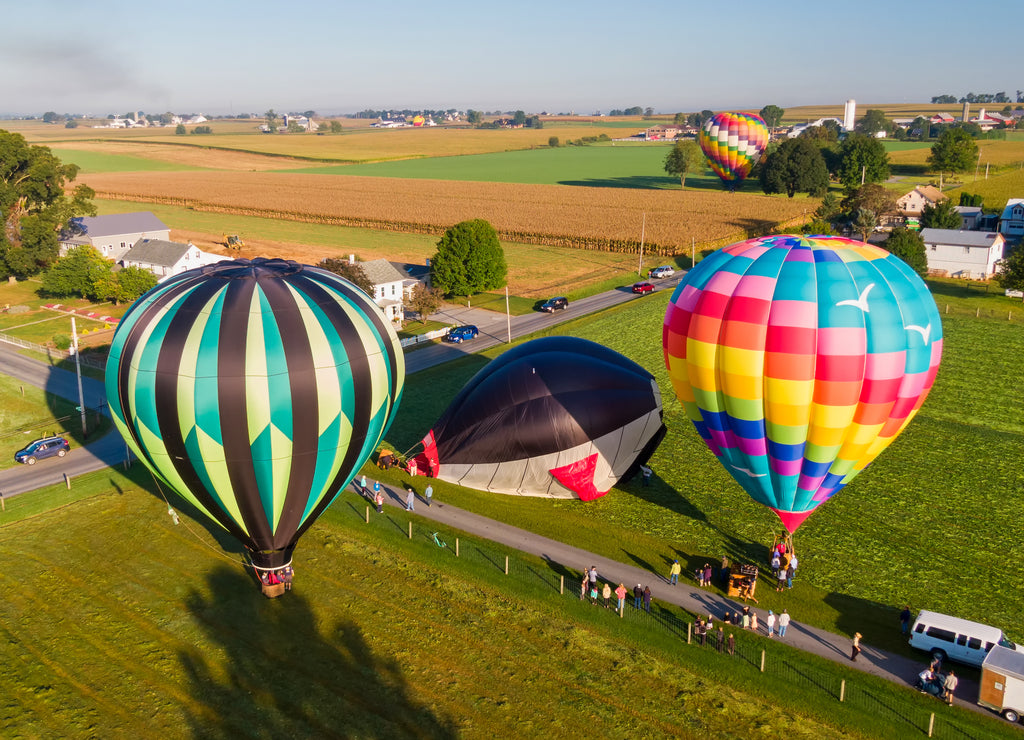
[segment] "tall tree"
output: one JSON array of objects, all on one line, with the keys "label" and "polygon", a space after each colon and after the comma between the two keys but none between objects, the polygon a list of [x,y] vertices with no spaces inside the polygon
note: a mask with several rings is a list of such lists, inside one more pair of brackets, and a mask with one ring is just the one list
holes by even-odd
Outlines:
[{"label": "tall tree", "polygon": [[678,141],[667,155],[664,164],[664,169],[668,174],[680,177],[681,188],[685,187],[685,179],[688,174],[702,171],[705,165],[705,158],[697,142],[692,139]]},{"label": "tall tree", "polygon": [[500,287],[506,283],[507,266],[497,233],[490,223],[480,218],[462,222],[448,229],[437,244],[437,251],[431,259],[432,283],[448,295],[471,295],[482,291]]},{"label": "tall tree", "polygon": [[273,109],[269,109],[264,115],[266,126],[272,131],[276,130],[278,116]]},{"label": "tall tree", "polygon": [[774,105],[767,105],[758,112],[760,116],[771,130],[780,126],[785,112],[781,107]]},{"label": "tall tree", "polygon": [[844,199],[842,204],[843,210],[853,218],[858,210],[863,209],[871,211],[875,216],[880,218],[895,214],[897,210],[897,198],[896,194],[880,185],[872,183],[856,189]]},{"label": "tall tree", "polygon": [[893,230],[882,246],[889,252],[903,260],[909,267],[922,276],[927,274],[928,267],[924,241],[920,234],[901,226]]},{"label": "tall tree", "polygon": [[791,199],[798,192],[805,192],[816,197],[823,196],[828,189],[828,173],[824,159],[818,146],[811,140],[798,137],[784,140],[767,158],[761,166],[760,177],[762,188],[765,193],[786,193]]},{"label": "tall tree", "polygon": [[881,109],[868,109],[865,114],[856,125],[856,130],[861,133],[872,136],[882,132],[888,134],[892,126]]},{"label": "tall tree", "polygon": [[151,271],[132,266],[123,269],[115,273],[116,283],[116,289],[113,297],[116,303],[132,303],[157,284],[157,278]]},{"label": "tall tree", "polygon": [[925,205],[920,216],[921,227],[945,229],[960,229],[963,223],[960,215],[956,210],[951,199],[940,200],[934,207],[930,204]]},{"label": "tall tree", "polygon": [[1006,290],[1013,290],[1024,291],[1024,248],[1017,247],[1009,256],[997,263],[997,274],[996,279],[1000,286]]},{"label": "tall tree", "polygon": [[975,166],[978,159],[978,149],[977,145],[969,133],[963,127],[951,127],[944,130],[936,143],[932,145],[930,154],[928,158],[928,165],[934,170],[941,172],[948,172],[961,173],[970,171]]},{"label": "tall tree", "polygon": [[854,190],[864,183],[876,183],[885,181],[890,175],[888,156],[882,143],[878,139],[853,132],[840,145],[837,177],[848,191]]},{"label": "tall tree", "polygon": [[64,188],[77,177],[78,166],[63,163],[45,146],[29,146],[21,135],[0,130],[0,278],[9,276],[28,277],[48,268],[56,259],[59,251],[59,233],[66,228],[73,217],[96,214],[91,202],[94,192],[86,186],[78,185],[68,196]]},{"label": "tall tree", "polygon": [[341,276],[345,278],[354,284],[370,296],[374,297],[374,285],[367,276],[361,265],[357,262],[350,262],[344,259],[329,258],[321,261],[318,267]]},{"label": "tall tree", "polygon": [[855,232],[861,234],[862,240],[866,242],[869,236],[878,224],[879,220],[877,215],[869,209],[861,208],[854,213],[851,226]]},{"label": "tall tree", "polygon": [[428,287],[421,283],[417,283],[413,288],[408,304],[411,309],[416,311],[422,324],[426,324],[429,315],[433,314],[440,308],[443,303],[443,294],[441,290],[432,286]]}]

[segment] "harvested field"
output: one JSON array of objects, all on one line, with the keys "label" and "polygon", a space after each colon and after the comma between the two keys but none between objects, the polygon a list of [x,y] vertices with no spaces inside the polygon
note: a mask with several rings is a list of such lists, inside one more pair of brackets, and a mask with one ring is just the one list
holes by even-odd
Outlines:
[{"label": "harvested field", "polygon": [[226,149],[202,147],[188,144],[164,144],[148,142],[87,140],[72,142],[58,142],[48,145],[58,157],[68,161],[61,150],[82,151],[136,157],[185,166],[237,171],[261,171],[309,166],[307,161],[280,156],[270,156]]},{"label": "harvested field", "polygon": [[710,248],[751,235],[764,233],[786,222],[799,222],[818,205],[815,200],[720,192],[635,190],[513,184],[262,173],[195,172],[154,172],[146,173],[103,173],[79,176],[81,181],[95,189],[100,198],[181,205],[197,210],[388,230],[438,234],[459,221],[481,217],[491,222],[504,240],[588,249],[635,252],[639,249],[641,223],[646,213],[645,251],[666,255],[689,251],[692,239],[698,248]]}]

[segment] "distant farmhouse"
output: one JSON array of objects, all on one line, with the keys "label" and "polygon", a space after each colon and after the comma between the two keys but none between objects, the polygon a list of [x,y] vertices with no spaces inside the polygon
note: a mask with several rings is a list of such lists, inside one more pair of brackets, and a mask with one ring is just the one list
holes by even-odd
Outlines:
[{"label": "distant farmhouse", "polygon": [[407,275],[402,273],[394,264],[385,259],[380,259],[358,263],[374,287],[373,300],[381,308],[388,320],[393,322],[404,320],[404,299],[406,295],[405,281],[409,279]]},{"label": "distant farmhouse", "polygon": [[978,280],[989,280],[996,272],[996,263],[1003,258],[1005,244],[1005,240],[1002,234],[991,232],[925,228],[920,232],[924,242],[929,274]]},{"label": "distant farmhouse", "polygon": [[1008,200],[1000,219],[999,232],[1008,238],[1016,239],[1024,235],[1024,199],[1016,198]]},{"label": "distant farmhouse", "polygon": [[232,258],[203,252],[191,243],[186,244],[160,239],[140,239],[121,259],[120,264],[124,267],[136,267],[150,271],[161,280],[188,270]]}]

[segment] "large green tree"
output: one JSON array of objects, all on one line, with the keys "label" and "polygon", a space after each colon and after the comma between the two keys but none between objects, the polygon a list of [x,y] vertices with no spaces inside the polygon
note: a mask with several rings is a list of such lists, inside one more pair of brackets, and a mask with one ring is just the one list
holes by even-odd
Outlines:
[{"label": "large green tree", "polygon": [[902,260],[917,273],[922,276],[927,274],[928,267],[924,241],[920,234],[903,227],[898,227],[892,231],[883,246],[888,251]]},{"label": "large green tree", "polygon": [[888,156],[880,139],[853,132],[840,144],[837,177],[849,192],[857,188],[862,184],[862,179],[865,184],[882,182],[888,179],[890,175]]},{"label": "large green tree", "polygon": [[922,227],[945,229],[960,229],[963,223],[960,215],[955,209],[952,200],[947,198],[938,202],[935,206],[926,203],[920,215],[920,223]]},{"label": "large green tree", "polygon": [[435,287],[429,287],[421,283],[417,283],[413,288],[408,304],[409,308],[416,311],[422,324],[426,324],[429,316],[437,311],[443,303],[443,294],[441,290]]},{"label": "large green tree", "polygon": [[823,196],[828,189],[828,172],[820,148],[811,140],[798,137],[784,140],[767,158],[762,165],[760,173],[761,186],[765,193],[786,193],[791,199],[798,192],[805,192],[816,197]]},{"label": "large green tree", "polygon": [[75,296],[99,300],[107,300],[113,297],[113,286],[116,284],[113,277],[113,263],[105,258],[92,246],[82,245],[71,249],[41,276],[41,290],[47,295],[55,297],[68,297]]},{"label": "large green tree", "polygon": [[59,254],[59,236],[74,216],[95,215],[95,208],[91,202],[94,192],[85,185],[78,185],[69,196],[64,187],[77,177],[78,167],[71,164],[64,164],[46,147],[29,145],[21,135],[0,130],[0,239],[0,279],[12,275],[22,278],[36,274],[53,264]]},{"label": "large green tree", "polygon": [[882,132],[888,134],[892,127],[882,110],[878,109],[868,109],[865,114],[856,125],[856,130],[861,133],[872,136]]},{"label": "large green tree", "polygon": [[116,283],[116,289],[113,298],[116,303],[133,303],[146,292],[157,285],[157,278],[152,272],[138,267],[130,266],[115,273]]},{"label": "large green tree", "polygon": [[862,240],[866,242],[869,236],[878,225],[879,221],[878,215],[869,209],[863,208],[859,208],[853,215],[851,222],[851,226],[853,230],[861,235]]},{"label": "large green tree", "polygon": [[785,112],[781,107],[774,105],[767,105],[758,112],[760,116],[771,130],[780,126]]},{"label": "large green tree", "polygon": [[1018,247],[1006,258],[997,263],[997,275],[996,279],[1000,286],[1006,290],[1024,291],[1024,248]]},{"label": "large green tree", "polygon": [[861,209],[869,210],[878,217],[882,218],[895,214],[898,210],[896,194],[880,185],[872,183],[858,188],[850,193],[842,202],[842,209],[853,218],[857,211]]},{"label": "large green tree", "polygon": [[437,251],[431,259],[432,283],[448,295],[470,295],[486,290],[498,288],[505,284],[507,273],[507,266],[497,233],[490,223],[480,218],[462,222],[448,229],[437,244]]},{"label": "large green tree", "polygon": [[975,166],[978,159],[978,147],[971,135],[961,127],[950,127],[943,131],[936,142],[931,148],[931,152],[928,158],[928,165],[934,170],[942,172],[964,173],[969,171]]},{"label": "large green tree", "polygon": [[664,164],[664,169],[668,174],[680,177],[681,187],[685,187],[685,179],[688,174],[703,171],[705,164],[705,157],[697,142],[691,138],[677,142],[667,155]]}]

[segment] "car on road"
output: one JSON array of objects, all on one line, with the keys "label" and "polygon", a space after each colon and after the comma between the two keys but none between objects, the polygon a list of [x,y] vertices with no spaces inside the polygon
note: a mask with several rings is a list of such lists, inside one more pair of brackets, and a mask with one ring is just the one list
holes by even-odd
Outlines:
[{"label": "car on road", "polygon": [[665,265],[650,269],[649,276],[655,279],[672,277],[675,273],[673,266]]},{"label": "car on road", "polygon": [[654,292],[655,287],[652,283],[644,281],[640,282],[637,282],[632,285],[632,292],[638,294],[644,294]]},{"label": "car on road", "polygon": [[37,460],[55,456],[62,458],[67,454],[70,448],[69,442],[61,436],[55,435],[35,440],[21,450],[15,453],[16,462],[33,466]]},{"label": "car on road", "polygon": [[553,312],[557,309],[565,310],[569,307],[569,303],[566,297],[553,297],[547,301],[541,306],[541,310],[547,312]]},{"label": "car on road", "polygon": [[476,338],[480,332],[475,325],[463,325],[461,326],[452,327],[444,337],[444,341],[452,343],[459,343]]}]

